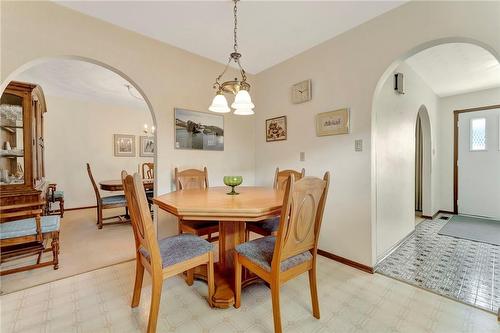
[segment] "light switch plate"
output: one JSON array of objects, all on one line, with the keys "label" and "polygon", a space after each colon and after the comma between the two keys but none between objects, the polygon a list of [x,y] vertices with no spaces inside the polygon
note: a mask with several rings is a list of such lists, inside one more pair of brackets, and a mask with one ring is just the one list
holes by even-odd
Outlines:
[{"label": "light switch plate", "polygon": [[300,161],[305,161],[305,152],[300,152]]},{"label": "light switch plate", "polygon": [[355,142],[355,151],[357,152],[361,152],[363,149],[363,140],[361,139],[356,139]]}]

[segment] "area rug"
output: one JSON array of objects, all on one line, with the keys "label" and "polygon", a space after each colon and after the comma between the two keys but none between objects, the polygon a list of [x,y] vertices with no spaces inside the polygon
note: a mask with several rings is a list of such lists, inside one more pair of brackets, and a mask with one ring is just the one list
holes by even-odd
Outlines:
[{"label": "area rug", "polygon": [[448,236],[486,243],[496,245],[500,245],[500,220],[487,219],[461,215],[457,215],[452,217],[446,225],[439,230],[438,235]]}]

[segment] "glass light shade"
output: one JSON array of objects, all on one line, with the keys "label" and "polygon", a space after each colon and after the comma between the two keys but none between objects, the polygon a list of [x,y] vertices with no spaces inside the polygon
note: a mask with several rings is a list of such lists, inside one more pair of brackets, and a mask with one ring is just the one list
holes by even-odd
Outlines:
[{"label": "glass light shade", "polygon": [[[236,94],[235,99],[231,106],[232,108],[237,109],[252,109],[256,106],[252,103],[250,95],[247,90],[238,90],[240,91]],[[237,113],[235,112],[235,114],[239,114]]]},{"label": "glass light shade", "polygon": [[208,107],[209,111],[220,113],[227,113],[231,111],[228,105],[228,103],[224,95],[222,94],[217,94],[214,98],[209,108]]},{"label": "glass light shade", "polygon": [[253,115],[254,113],[254,111],[250,108],[239,108],[234,111],[234,114],[239,115]]}]

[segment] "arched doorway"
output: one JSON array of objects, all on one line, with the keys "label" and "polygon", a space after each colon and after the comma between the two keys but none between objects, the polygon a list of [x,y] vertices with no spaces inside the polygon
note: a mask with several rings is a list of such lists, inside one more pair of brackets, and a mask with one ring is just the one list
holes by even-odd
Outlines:
[{"label": "arched doorway", "polygon": [[[101,62],[91,59],[71,56],[67,57],[46,58],[30,62],[10,74],[0,87],[2,93],[11,81],[30,82],[43,88],[48,111],[44,117],[45,174],[48,183],[57,183],[57,189],[64,191],[65,207],[73,210],[65,212],[61,224],[59,270],[39,270],[35,276],[26,271],[26,276],[13,275],[2,277],[2,291],[8,292],[82,273],[133,259],[136,255],[131,224],[106,226],[98,230],[96,223],[96,197],[85,166],[89,162],[98,187],[101,180],[120,180],[120,173],[124,168],[128,173],[138,172],[141,162],[153,162],[157,166],[157,149],[149,150],[150,155],[141,155],[140,136],[152,137],[155,143],[157,132],[143,133],[143,125],[156,126],[156,118],[148,98],[137,84],[124,73]],[[133,138],[134,156],[116,156],[114,135],[127,134]],[[105,217],[126,213],[122,207],[102,211]],[[101,187],[101,197],[119,196],[122,192],[107,192]],[[77,81],[74,85],[69,79]]]},{"label": "arched doorway", "polygon": [[[394,74],[412,70],[405,61],[421,52],[437,46],[451,44],[470,44],[493,56],[498,61],[500,57],[492,48],[480,42],[466,38],[446,38],[428,42],[411,49],[393,62],[386,70],[377,83],[373,99],[372,126],[372,192],[373,260],[377,263],[396,247],[413,232],[415,225],[415,122],[418,112],[422,120],[422,130],[426,139],[422,147],[425,151],[422,168],[422,214],[429,217],[435,215],[441,208],[443,200],[443,190],[437,185],[443,164],[452,170],[452,155],[443,158],[436,155],[436,135],[433,129],[436,124],[437,101],[428,98],[411,100],[411,93],[416,89],[412,84],[405,86],[409,93],[398,95],[394,90]],[[446,200],[453,195],[451,185],[445,186]],[[452,172],[445,174],[448,183],[452,184]],[[424,105],[425,111],[420,107]]]},{"label": "arched doorway", "polygon": [[[463,110],[489,109],[476,105],[498,104],[500,84],[500,57],[479,43],[456,39],[430,43],[432,47],[425,47],[396,62],[379,82],[373,104],[373,142],[372,163],[374,176],[372,186],[375,235],[374,243],[376,272],[495,313],[499,310],[492,299],[497,297],[494,290],[482,303],[475,288],[462,289],[463,284],[473,285],[480,283],[493,284],[491,273],[491,254],[495,248],[486,236],[496,234],[498,226],[496,219],[486,221],[476,217],[453,214],[454,178],[457,150],[455,142],[458,131],[462,131],[462,151],[478,157],[472,150],[473,138],[470,122],[465,118],[457,127],[457,115]],[[496,189],[499,174],[494,171],[488,174],[477,167],[486,163],[476,163],[472,172],[484,183],[474,182],[471,189],[483,191],[486,183]],[[488,119],[491,133],[497,133],[498,117],[495,113],[492,118],[482,118],[477,141],[481,143],[484,151],[486,147]],[[469,269],[458,274],[454,267],[463,267],[472,262],[477,263],[477,269]],[[415,210],[420,210],[426,219],[415,225]],[[393,78],[404,78],[404,89],[396,89]],[[497,207],[483,199],[486,208]],[[475,246],[485,247],[486,251],[476,252]],[[495,231],[485,229],[485,225],[494,226]],[[494,150],[498,143],[494,134]],[[453,280],[447,280],[444,276],[454,276]],[[454,291],[459,288],[463,291],[459,295]],[[456,233],[457,228],[465,231]],[[478,202],[477,191],[474,199]],[[474,237],[479,234],[484,238]]]},{"label": "arched doorway", "polygon": [[431,179],[432,157],[432,135],[429,115],[426,107],[423,104],[419,109],[417,115],[415,127],[415,211],[420,212],[422,217],[429,217],[433,215],[432,198],[432,183]]}]

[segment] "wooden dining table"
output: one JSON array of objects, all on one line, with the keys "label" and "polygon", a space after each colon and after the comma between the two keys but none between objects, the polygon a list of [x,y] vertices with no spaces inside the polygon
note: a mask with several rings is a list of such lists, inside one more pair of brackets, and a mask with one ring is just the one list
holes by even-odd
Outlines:
[{"label": "wooden dining table", "polygon": [[[245,223],[257,222],[280,214],[283,201],[283,191],[265,187],[237,187],[236,190],[240,195],[228,195],[229,188],[225,187],[214,187],[205,189],[190,189],[173,192],[153,198],[153,202],[161,209],[174,215],[184,220],[209,221],[219,221],[219,259],[215,266],[215,282],[216,288],[213,298],[214,307],[227,308],[234,304],[234,255],[235,247],[245,241]],[[206,268],[200,265],[195,272],[196,278],[206,279]],[[254,277],[245,282],[251,282]],[[244,282],[243,286],[250,284]]]},{"label": "wooden dining table", "polygon": [[[122,180],[105,180],[99,182],[99,187],[100,185],[101,190],[110,191],[123,191],[123,187]],[[154,179],[142,179],[145,190],[153,190],[154,188]]]}]

